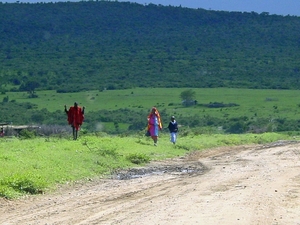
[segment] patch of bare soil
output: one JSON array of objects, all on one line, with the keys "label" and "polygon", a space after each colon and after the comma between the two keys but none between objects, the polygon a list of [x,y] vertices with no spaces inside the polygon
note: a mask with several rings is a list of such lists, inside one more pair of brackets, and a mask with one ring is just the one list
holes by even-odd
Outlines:
[{"label": "patch of bare soil", "polygon": [[14,201],[0,200],[0,225],[35,225],[56,224],[69,225],[118,224],[134,224],[138,225],[147,224],[175,224],[236,225],[274,225],[278,224],[287,225],[300,225],[300,143],[280,141],[269,145],[228,147],[217,148],[201,152],[194,152],[186,157],[158,162],[153,162],[145,168],[133,169],[122,171],[112,175],[111,179],[105,179],[61,188],[54,193],[27,198]]}]

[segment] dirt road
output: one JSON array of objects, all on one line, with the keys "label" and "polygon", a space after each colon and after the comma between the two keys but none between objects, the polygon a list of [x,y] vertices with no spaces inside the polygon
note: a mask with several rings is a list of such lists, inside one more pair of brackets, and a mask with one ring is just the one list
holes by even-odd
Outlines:
[{"label": "dirt road", "polygon": [[[72,187],[59,189],[56,193],[14,201],[0,200],[0,225],[52,225],[56,224],[67,225],[120,224],[142,225],[147,224],[156,225],[161,224],[184,225],[200,224],[211,225],[277,225],[300,225],[300,143],[284,141],[262,146],[243,146],[212,149],[201,153],[194,153],[184,158],[152,163],[147,168],[120,173],[117,179],[110,179],[90,182],[86,184],[78,184]],[[136,179],[124,179],[132,177]]]}]

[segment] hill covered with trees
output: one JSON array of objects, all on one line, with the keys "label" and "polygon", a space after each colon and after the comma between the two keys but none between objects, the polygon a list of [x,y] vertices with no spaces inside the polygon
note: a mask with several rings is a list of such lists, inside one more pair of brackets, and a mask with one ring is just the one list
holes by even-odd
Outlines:
[{"label": "hill covered with trees", "polygon": [[2,91],[28,91],[45,89],[67,92],[86,90],[120,89],[136,87],[209,87],[260,88],[283,89],[298,89],[300,73],[300,32],[300,17],[272,15],[266,12],[261,14],[255,13],[215,11],[149,4],[145,5],[127,2],[95,1],[40,3],[33,4],[25,3],[0,3],[0,80]]}]

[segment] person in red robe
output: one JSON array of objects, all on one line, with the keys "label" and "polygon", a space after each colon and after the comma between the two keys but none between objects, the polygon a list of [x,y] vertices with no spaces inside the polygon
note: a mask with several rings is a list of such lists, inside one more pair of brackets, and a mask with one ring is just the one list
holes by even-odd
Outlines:
[{"label": "person in red robe", "polygon": [[70,124],[72,128],[73,132],[73,140],[76,140],[78,136],[78,131],[79,131],[82,124],[84,120],[84,113],[85,107],[81,108],[82,107],[79,107],[77,102],[75,102],[74,105],[69,108],[69,110],[67,110],[66,104],[65,107],[65,113],[67,114],[68,118],[68,124]]}]

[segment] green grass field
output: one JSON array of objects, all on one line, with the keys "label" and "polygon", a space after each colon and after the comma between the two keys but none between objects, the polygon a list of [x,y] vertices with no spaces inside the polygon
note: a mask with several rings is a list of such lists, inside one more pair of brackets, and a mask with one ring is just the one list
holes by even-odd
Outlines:
[{"label": "green grass field", "polygon": [[[230,118],[244,116],[250,118],[255,116],[273,119],[278,118],[298,119],[300,112],[300,90],[262,90],[240,89],[219,88],[205,89],[191,89],[195,91],[195,98],[198,102],[198,105],[190,107],[183,107],[181,103],[180,93],[188,89],[182,88],[157,88],[153,89],[149,88],[135,88],[135,89],[104,91],[91,91],[75,93],[57,93],[54,91],[37,91],[38,98],[29,99],[26,93],[8,92],[3,96],[8,96],[10,101],[14,100],[18,102],[30,102],[38,105],[39,110],[45,108],[52,112],[58,110],[64,110],[64,105],[71,106],[76,100],[81,106],[85,106],[87,111],[95,111],[105,109],[110,110],[114,110],[122,108],[128,108],[134,110],[150,110],[151,106],[156,106],[160,109],[165,109],[168,114],[173,114],[178,116],[185,115],[185,116],[198,114],[208,115],[221,118]],[[200,105],[209,103],[216,102],[227,104],[232,103],[238,104],[240,106],[221,108],[208,108]]]},{"label": "green grass field", "polygon": [[170,143],[168,134],[161,134],[159,138],[158,147],[153,146],[153,141],[142,134],[120,137],[122,136],[110,136],[104,133],[97,133],[93,135],[83,135],[76,141],[72,141],[71,138],[60,138],[56,137],[46,138],[37,138],[24,140],[16,138],[0,138],[0,197],[10,198],[11,199],[30,194],[36,194],[48,192],[55,190],[56,185],[79,181],[87,182],[89,180],[102,178],[106,176],[117,169],[139,166],[153,160],[160,160],[184,155],[194,151],[200,151],[211,148],[221,146],[229,146],[249,144],[260,144],[272,142],[279,140],[299,140],[299,137],[273,133],[233,135],[216,134],[208,135],[199,135],[191,133],[185,136],[179,136],[176,146]]},{"label": "green grass field", "polygon": [[[174,146],[169,142],[168,132],[162,132],[159,139],[159,147],[154,147],[150,138],[144,137],[142,132],[130,135],[110,136],[104,133],[85,134],[81,132],[79,141],[71,141],[71,138],[61,138],[55,137],[24,140],[16,138],[0,138],[0,197],[13,198],[28,194],[36,194],[49,191],[55,188],[57,184],[102,177],[117,169],[136,166],[152,160],[159,160],[184,155],[192,151],[198,151],[218,146],[247,144],[256,143],[261,144],[281,140],[296,140],[300,138],[292,136],[292,131],[289,135],[273,133],[232,135],[218,134],[218,132],[195,132],[186,127],[181,130],[178,143]],[[180,116],[207,115],[222,118],[229,118],[245,116],[249,118],[256,117],[270,118],[270,120],[279,118],[298,119],[300,114],[300,102],[299,98],[300,90],[258,90],[221,88],[207,89],[192,89],[199,104],[189,107],[182,107],[180,93],[189,89],[181,88],[164,88],[152,89],[136,88],[136,89],[105,91],[91,91],[76,93],[57,93],[53,91],[37,91],[38,98],[28,98],[28,93],[8,92],[2,97],[8,97],[10,101],[35,103],[41,109],[45,108],[51,112],[64,109],[64,105],[71,106],[76,101],[82,106],[86,106],[86,111],[111,110],[123,109],[127,108],[147,113],[152,106],[157,106],[159,110],[166,110],[167,115],[175,115],[180,121]],[[211,102],[217,102],[226,104],[234,103],[240,106],[221,108],[209,108],[202,106]],[[120,124],[120,129],[126,129],[127,124]]]}]

